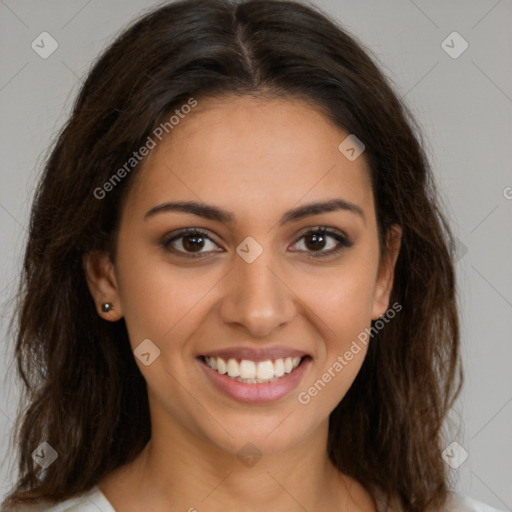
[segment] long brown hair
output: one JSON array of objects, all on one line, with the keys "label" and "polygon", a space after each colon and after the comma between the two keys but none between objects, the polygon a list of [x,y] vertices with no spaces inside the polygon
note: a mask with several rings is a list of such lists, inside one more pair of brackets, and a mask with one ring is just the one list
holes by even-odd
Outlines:
[{"label": "long brown hair", "polygon": [[[101,199],[94,194],[123,166],[163,119],[192,97],[199,101],[208,96],[257,94],[304,99],[323,112],[338,126],[362,140],[370,168],[382,251],[391,225],[398,224],[404,230],[390,303],[402,305],[399,315],[375,335],[357,379],[330,416],[328,452],[334,465],[372,491],[377,488],[399,499],[405,511],[419,512],[440,507],[447,498],[448,476],[441,456],[443,423],[462,386],[453,261],[453,238],[442,212],[420,132],[412,116],[361,43],[317,9],[297,2],[273,0],[185,0],[165,5],[143,16],[116,39],[93,66],[76,100],[70,119],[59,135],[48,158],[33,203],[18,299],[15,354],[18,372],[26,390],[26,404],[20,406],[15,433],[19,478],[3,506],[40,501],[58,502],[89,490],[113,469],[134,459],[149,441],[151,430],[146,385],[133,357],[124,320],[110,324],[99,317],[85,281],[81,257],[90,250],[110,251],[113,262],[121,202],[140,165],[136,165]],[[58,461],[44,470],[32,460],[32,452],[44,440],[58,453]]]}]

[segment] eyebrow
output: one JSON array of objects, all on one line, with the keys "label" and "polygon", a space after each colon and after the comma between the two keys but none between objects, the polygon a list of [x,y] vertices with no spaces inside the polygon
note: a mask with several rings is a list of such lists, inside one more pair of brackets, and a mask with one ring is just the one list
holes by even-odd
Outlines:
[{"label": "eyebrow", "polygon": [[[227,211],[215,206],[192,201],[179,201],[175,202],[165,202],[150,209],[144,216],[144,221],[160,213],[173,212],[180,212],[187,213],[202,217],[211,220],[231,224],[235,223],[235,215],[231,212]],[[364,212],[360,206],[340,198],[336,198],[322,202],[315,202],[292,209],[284,213],[279,221],[279,225],[283,225],[290,222],[299,220],[305,217],[341,210],[351,212],[359,216],[366,225],[366,220]]]}]

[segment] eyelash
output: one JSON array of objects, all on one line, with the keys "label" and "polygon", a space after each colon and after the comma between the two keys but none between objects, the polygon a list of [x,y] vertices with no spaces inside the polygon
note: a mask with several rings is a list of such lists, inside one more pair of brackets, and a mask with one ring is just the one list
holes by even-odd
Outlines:
[{"label": "eyelash", "polygon": [[[331,230],[324,226],[319,226],[308,230],[300,236],[299,241],[309,235],[315,235],[328,236],[334,238],[338,243],[337,247],[328,251],[305,251],[310,253],[310,257],[315,258],[322,258],[332,256],[339,253],[345,248],[349,248],[354,244],[345,235]],[[166,251],[188,258],[201,258],[208,254],[208,252],[196,253],[191,253],[177,250],[169,247],[172,242],[191,234],[199,235],[203,238],[215,243],[217,243],[202,230],[194,228],[188,228],[162,240],[161,244]]]}]

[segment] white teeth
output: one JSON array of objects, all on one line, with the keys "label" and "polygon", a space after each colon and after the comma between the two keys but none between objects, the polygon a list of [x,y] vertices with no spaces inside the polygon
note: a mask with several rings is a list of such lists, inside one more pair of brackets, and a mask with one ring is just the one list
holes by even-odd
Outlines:
[{"label": "white teeth", "polygon": [[205,360],[209,367],[217,371],[221,374],[226,374],[237,381],[249,383],[257,383],[270,382],[282,377],[285,373],[288,374],[298,367],[301,361],[301,357],[291,357],[276,359],[275,361],[269,360],[257,362],[250,360],[241,360],[239,364],[235,358],[230,358],[227,362],[223,359],[219,357],[210,357],[206,356]]},{"label": "white teeth", "polygon": [[[207,358],[207,361],[210,367],[214,369],[218,369],[216,370],[221,374],[226,374],[227,370],[227,366],[224,360],[220,358],[211,358]],[[213,365],[211,361],[216,361]],[[214,368],[214,365],[217,366],[217,368]]]},{"label": "white teeth", "polygon": [[275,361],[274,366],[274,372],[277,377],[281,377],[285,374],[285,370],[284,363],[283,359],[279,359]]},{"label": "white teeth", "polygon": [[240,376],[240,372],[238,362],[234,359],[229,359],[227,365],[227,372],[230,377],[236,377]]},{"label": "white teeth", "polygon": [[239,366],[240,372],[240,377],[246,379],[254,379],[256,376],[256,366],[255,362],[247,360],[242,360]]},{"label": "white teeth", "polygon": [[273,361],[268,360],[268,361],[259,362],[257,366],[257,378],[262,380],[265,379],[270,379],[274,377],[274,366],[272,362]]}]

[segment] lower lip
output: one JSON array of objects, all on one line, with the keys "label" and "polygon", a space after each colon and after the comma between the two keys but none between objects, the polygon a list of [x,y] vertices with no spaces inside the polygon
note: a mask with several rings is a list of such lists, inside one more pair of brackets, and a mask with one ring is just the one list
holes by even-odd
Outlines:
[{"label": "lower lip", "polygon": [[290,373],[285,375],[274,382],[268,383],[251,384],[239,382],[231,378],[225,374],[223,375],[209,367],[201,358],[197,359],[201,368],[210,380],[214,386],[226,395],[235,400],[246,403],[266,403],[278,400],[289,394],[293,389],[297,387],[305,372],[311,363],[311,358],[307,357],[301,361],[300,365]]}]

